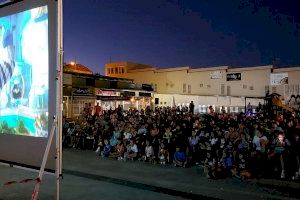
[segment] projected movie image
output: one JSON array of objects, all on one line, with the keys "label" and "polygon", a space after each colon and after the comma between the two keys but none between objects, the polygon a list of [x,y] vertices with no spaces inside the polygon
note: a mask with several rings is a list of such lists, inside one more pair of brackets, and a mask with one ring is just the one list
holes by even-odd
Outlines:
[{"label": "projected movie image", "polygon": [[38,137],[48,137],[48,94],[49,90],[48,79],[48,67],[49,63],[48,52],[48,13],[47,6],[43,6],[0,18],[0,134],[7,134],[22,135]]}]

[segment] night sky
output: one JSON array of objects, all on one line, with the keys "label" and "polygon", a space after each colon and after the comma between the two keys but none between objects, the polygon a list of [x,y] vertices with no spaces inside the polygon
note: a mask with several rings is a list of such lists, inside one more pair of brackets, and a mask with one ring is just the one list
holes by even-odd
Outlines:
[{"label": "night sky", "polygon": [[161,67],[170,67],[187,66],[196,67],[225,65],[234,66],[254,66],[274,63],[279,66],[285,66],[300,65],[300,6],[297,0],[168,0],[64,0],[64,33],[65,63],[74,60],[89,67],[95,72],[104,73],[104,65],[110,61],[131,61]]}]

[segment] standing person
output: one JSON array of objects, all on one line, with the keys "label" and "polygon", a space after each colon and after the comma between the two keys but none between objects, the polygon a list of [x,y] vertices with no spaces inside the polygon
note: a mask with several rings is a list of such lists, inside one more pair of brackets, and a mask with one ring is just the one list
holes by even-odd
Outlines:
[{"label": "standing person", "polygon": [[252,142],[254,150],[252,153],[252,155],[255,165],[255,172],[257,176],[260,176],[265,175],[266,157],[267,159],[266,152],[266,148],[269,141],[266,136],[263,135],[263,130],[259,129],[258,128],[255,132],[255,135]]},{"label": "standing person", "polygon": [[100,105],[99,104],[98,102],[94,109],[94,115],[96,116],[100,116],[102,112],[102,109]]},{"label": "standing person", "polygon": [[250,117],[252,114],[252,104],[251,106],[250,101],[247,106],[247,112],[246,112]]},{"label": "standing person", "polygon": [[198,151],[199,135],[198,137],[195,130],[192,131],[192,136],[191,136],[188,138],[189,142],[189,150],[191,157],[191,162],[194,164],[198,165],[199,161],[199,156],[198,158],[199,151]]},{"label": "standing person", "polygon": [[194,104],[192,100],[191,103],[189,105],[189,113],[190,113],[194,114]]},{"label": "standing person", "polygon": [[286,176],[286,171],[287,167],[286,164],[288,160],[288,151],[291,144],[289,140],[285,138],[285,136],[283,132],[280,132],[277,137],[278,138],[275,138],[272,144],[274,148],[274,152],[276,165],[276,169],[281,169],[281,178],[285,178]]}]

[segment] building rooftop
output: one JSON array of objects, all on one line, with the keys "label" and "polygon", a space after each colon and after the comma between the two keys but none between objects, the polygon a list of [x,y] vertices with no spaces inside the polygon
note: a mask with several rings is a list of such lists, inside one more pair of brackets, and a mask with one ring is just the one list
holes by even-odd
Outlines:
[{"label": "building rooftop", "polygon": [[68,72],[82,74],[88,74],[92,75],[93,73],[94,72],[87,67],[81,64],[73,62],[70,63],[66,64],[63,66],[63,70],[64,72]]},{"label": "building rooftop", "polygon": [[122,65],[126,66],[128,70],[135,70],[144,69],[153,68],[153,66],[139,63],[129,62],[125,61],[127,62],[114,62],[108,63],[104,66],[109,67],[114,67],[116,65]]}]

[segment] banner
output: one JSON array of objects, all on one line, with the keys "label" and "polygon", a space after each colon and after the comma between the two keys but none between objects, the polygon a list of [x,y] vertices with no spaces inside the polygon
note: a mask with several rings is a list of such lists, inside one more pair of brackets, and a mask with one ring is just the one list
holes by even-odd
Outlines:
[{"label": "banner", "polygon": [[283,85],[288,84],[288,73],[274,73],[270,75],[270,85],[274,85],[272,86],[279,85]]},{"label": "banner", "polygon": [[89,88],[75,88],[71,89],[73,90],[72,92],[73,96],[93,96],[94,94],[93,89]]},{"label": "banner", "polygon": [[241,73],[228,73],[226,77],[227,81],[237,81],[241,80]]},{"label": "banner", "polygon": [[222,72],[220,71],[214,71],[210,73],[210,78],[213,79],[222,79]]},{"label": "banner", "polygon": [[95,94],[101,96],[120,96],[120,92],[115,91],[111,90],[103,90],[96,88],[95,90]]},{"label": "banner", "polygon": [[142,97],[151,97],[152,96],[151,93],[143,92],[139,92],[139,96]]}]

